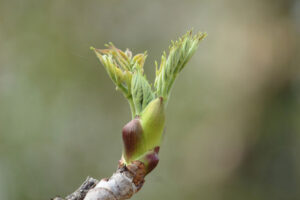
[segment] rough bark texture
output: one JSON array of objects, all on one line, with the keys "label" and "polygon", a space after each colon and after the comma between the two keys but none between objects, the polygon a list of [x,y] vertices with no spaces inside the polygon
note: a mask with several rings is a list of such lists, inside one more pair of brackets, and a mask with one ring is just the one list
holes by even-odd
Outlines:
[{"label": "rough bark texture", "polygon": [[56,197],[52,200],[121,200],[128,199],[142,187],[144,182],[144,178],[146,174],[145,165],[139,161],[135,161],[131,164],[126,166],[121,164],[116,172],[108,179],[103,179],[99,182],[98,180],[88,177],[82,185],[73,193],[67,196],[66,198]]}]

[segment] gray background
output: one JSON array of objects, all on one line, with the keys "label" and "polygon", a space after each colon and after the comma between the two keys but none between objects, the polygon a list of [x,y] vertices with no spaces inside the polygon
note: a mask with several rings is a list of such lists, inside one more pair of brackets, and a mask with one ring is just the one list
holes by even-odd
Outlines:
[{"label": "gray background", "polygon": [[88,175],[97,178],[109,177],[116,168],[122,151],[121,128],[130,118],[129,106],[121,94],[117,92],[101,65],[89,47],[103,48],[109,40],[122,49],[130,48],[135,54],[149,50],[145,68],[148,77],[152,82],[154,78],[154,60],[159,60],[163,50],[167,50],[170,42],[193,27],[195,31],[204,31],[208,33],[207,39],[201,43],[198,50],[175,84],[167,110],[166,131],[161,149],[159,166],[147,177],[144,187],[133,199],[155,199],[256,200],[297,199],[300,195],[300,165],[299,161],[300,139],[300,97],[299,60],[300,2],[290,0],[200,0],[167,0],[163,1],[121,0],[53,0],[49,1],[33,0],[0,0],[0,199],[21,200],[48,199],[56,195],[66,195],[75,190]]}]

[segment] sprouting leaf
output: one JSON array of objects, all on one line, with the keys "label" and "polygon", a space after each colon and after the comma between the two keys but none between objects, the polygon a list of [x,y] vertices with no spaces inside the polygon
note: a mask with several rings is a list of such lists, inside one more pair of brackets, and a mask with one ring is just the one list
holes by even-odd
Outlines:
[{"label": "sprouting leaf", "polygon": [[124,52],[116,47],[110,42],[107,46],[106,44],[107,49],[99,49],[91,48],[96,54],[102,64],[105,68],[109,76],[116,86],[124,95],[128,100],[131,107],[132,115],[133,118],[141,112],[154,97],[151,87],[143,73],[143,66],[147,57],[147,53],[142,53],[132,56],[132,52],[128,49]]},{"label": "sprouting leaf", "polygon": [[154,93],[153,93],[150,85],[145,77],[140,70],[136,70],[133,75],[131,86],[132,86],[131,90],[132,94],[132,96],[135,107],[136,114],[139,115],[144,109],[155,97]]},{"label": "sprouting leaf", "polygon": [[199,43],[206,35],[205,33],[199,33],[193,36],[191,31],[182,36],[169,47],[169,52],[168,56],[165,51],[161,58],[161,62],[159,66],[156,61],[156,76],[154,84],[155,90],[153,93],[151,86],[145,76],[143,67],[147,56],[147,52],[136,54],[134,57],[128,48],[124,51],[120,50],[111,43],[106,45],[107,49],[98,49],[92,48],[105,68],[109,76],[119,90],[122,92],[129,102],[131,109],[133,118],[141,113],[152,100],[158,97],[163,97],[164,101],[167,102],[173,84],[178,74],[183,69],[198,47]]},{"label": "sprouting leaf", "polygon": [[164,51],[161,59],[161,63],[159,69],[156,62],[156,76],[154,85],[156,90],[156,95],[164,97],[165,100],[167,100],[171,90],[172,86],[177,75],[185,66],[196,50],[197,50],[199,42],[207,35],[204,33],[199,33],[192,37],[192,31],[190,31],[173,43],[170,47],[168,57]]}]

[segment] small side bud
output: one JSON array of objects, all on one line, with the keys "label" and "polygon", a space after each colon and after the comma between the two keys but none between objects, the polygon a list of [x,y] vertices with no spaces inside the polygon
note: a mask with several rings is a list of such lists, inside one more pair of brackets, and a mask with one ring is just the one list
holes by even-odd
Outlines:
[{"label": "small side bud", "polygon": [[159,160],[158,154],[159,148],[158,146],[153,149],[155,150],[152,150],[143,155],[139,160],[144,163],[144,164],[146,168],[146,174],[150,173],[158,164]]},{"label": "small side bud", "polygon": [[135,155],[137,155],[143,151],[141,144],[142,143],[143,135],[143,130],[139,118],[135,118],[125,125],[122,130],[122,134],[124,146],[124,155],[123,155],[126,162],[127,163],[128,163],[133,160]]}]

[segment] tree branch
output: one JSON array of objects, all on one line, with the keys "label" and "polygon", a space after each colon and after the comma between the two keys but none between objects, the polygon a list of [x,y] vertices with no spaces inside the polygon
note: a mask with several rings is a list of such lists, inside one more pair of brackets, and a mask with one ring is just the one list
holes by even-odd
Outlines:
[{"label": "tree branch", "polygon": [[76,191],[69,195],[65,198],[57,197],[53,198],[53,200],[123,200],[131,198],[132,195],[140,190],[143,185],[146,172],[145,166],[142,162],[138,161],[133,161],[130,165],[124,166],[126,165],[121,164],[116,172],[108,179],[102,179],[99,183],[99,181],[93,178],[88,177],[80,187]]},{"label": "tree branch", "polygon": [[128,199],[142,187],[144,182],[144,177],[156,167],[159,161],[158,155],[165,123],[165,107],[174,81],[178,74],[184,67],[198,47],[200,41],[205,38],[206,33],[199,33],[193,36],[191,30],[178,40],[173,42],[168,56],[164,52],[160,66],[156,68],[156,76],[154,86],[156,91],[152,91],[151,85],[144,74],[143,67],[147,54],[138,54],[132,57],[132,53],[128,50],[124,52],[117,48],[111,43],[107,45],[108,49],[96,49],[91,47],[104,66],[108,74],[117,87],[120,88],[124,95],[129,101],[132,113],[132,120],[123,127],[122,132],[122,137],[124,145],[123,155],[117,171],[108,179],[103,179],[99,182],[95,179],[89,178],[73,193],[65,198],[57,197],[52,200],[123,200]]}]

